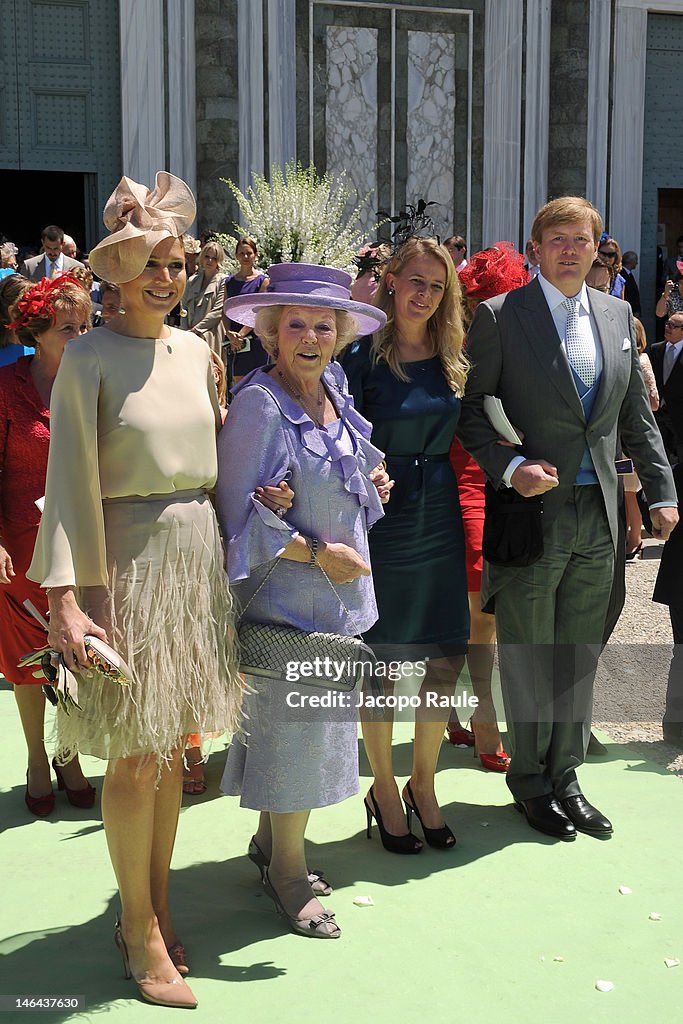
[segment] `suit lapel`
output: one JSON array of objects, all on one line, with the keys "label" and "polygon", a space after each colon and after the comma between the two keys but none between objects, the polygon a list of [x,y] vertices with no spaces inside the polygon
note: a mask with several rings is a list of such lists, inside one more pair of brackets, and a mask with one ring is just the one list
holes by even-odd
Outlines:
[{"label": "suit lapel", "polygon": [[523,302],[516,310],[523,332],[538,360],[554,386],[564,400],[581,421],[585,422],[584,412],[569,365],[550,311],[539,283],[536,279],[524,288]]}]

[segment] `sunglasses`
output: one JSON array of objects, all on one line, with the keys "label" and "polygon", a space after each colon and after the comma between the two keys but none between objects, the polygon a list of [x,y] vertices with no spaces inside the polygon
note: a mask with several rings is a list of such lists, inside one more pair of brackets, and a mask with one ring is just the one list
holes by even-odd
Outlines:
[{"label": "sunglasses", "polygon": [[610,251],[598,250],[599,255],[604,258],[616,258],[617,254],[616,251]]},{"label": "sunglasses", "polygon": [[675,323],[670,320],[665,321],[665,328],[669,328],[675,330],[683,330],[683,323]]}]

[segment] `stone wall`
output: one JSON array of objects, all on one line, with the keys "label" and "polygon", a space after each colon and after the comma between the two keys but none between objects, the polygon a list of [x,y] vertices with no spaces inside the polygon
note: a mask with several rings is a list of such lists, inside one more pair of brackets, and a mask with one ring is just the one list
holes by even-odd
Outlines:
[{"label": "stone wall", "polygon": [[586,186],[587,125],[588,102],[589,0],[561,0],[552,4],[550,70],[550,114],[548,180],[548,198],[568,194],[584,195]]},{"label": "stone wall", "polygon": [[227,187],[219,181],[220,177],[237,180],[239,148],[238,115],[237,5],[234,0],[201,0],[195,6],[196,61],[197,161],[198,230],[231,230],[233,220],[237,217],[237,208]]}]

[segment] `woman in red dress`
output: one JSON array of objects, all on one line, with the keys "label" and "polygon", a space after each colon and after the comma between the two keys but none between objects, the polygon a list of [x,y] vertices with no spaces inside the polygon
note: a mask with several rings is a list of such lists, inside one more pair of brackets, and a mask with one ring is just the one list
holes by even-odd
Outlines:
[{"label": "woman in red dress", "polygon": [[[473,691],[480,701],[471,721],[473,735],[463,728],[453,715],[447,726],[447,737],[453,745],[474,745],[483,767],[493,771],[506,772],[510,761],[501,741],[491,690],[495,643],[495,616],[481,611],[480,596],[483,565],[482,546],[485,504],[484,495],[485,475],[456,438],[451,446],[450,459],[457,478],[465,536],[467,577],[470,612],[470,643],[467,660]],[[530,277],[524,267],[524,257],[508,242],[499,242],[495,246],[474,255],[458,275],[467,309],[466,320],[470,322],[478,303],[527,284]]]},{"label": "woman in red dress", "polygon": [[[78,282],[66,275],[55,279],[46,279],[26,290],[11,311],[11,327],[22,344],[36,348],[35,356],[21,356],[15,363],[0,368],[0,672],[12,683],[28,750],[26,806],[41,818],[51,813],[55,800],[44,742],[44,697],[40,686],[44,676],[33,678],[33,668],[18,668],[17,663],[22,655],[46,645],[46,632],[23,606],[28,598],[43,616],[47,615],[47,593],[26,577],[41,517],[37,502],[44,496],[49,440],[49,408],[50,394],[65,345],[72,338],[88,330],[92,307],[88,294]],[[65,788],[69,802],[78,807],[92,807],[96,792],[84,777],[77,758],[56,771],[59,789]]]}]

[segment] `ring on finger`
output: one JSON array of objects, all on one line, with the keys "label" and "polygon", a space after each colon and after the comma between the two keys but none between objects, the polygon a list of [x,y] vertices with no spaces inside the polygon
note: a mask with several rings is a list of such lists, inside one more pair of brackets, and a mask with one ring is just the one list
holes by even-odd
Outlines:
[{"label": "ring on finger", "polygon": [[286,514],[286,510],[282,507],[277,507],[274,511],[274,513],[278,518],[283,519]]}]

